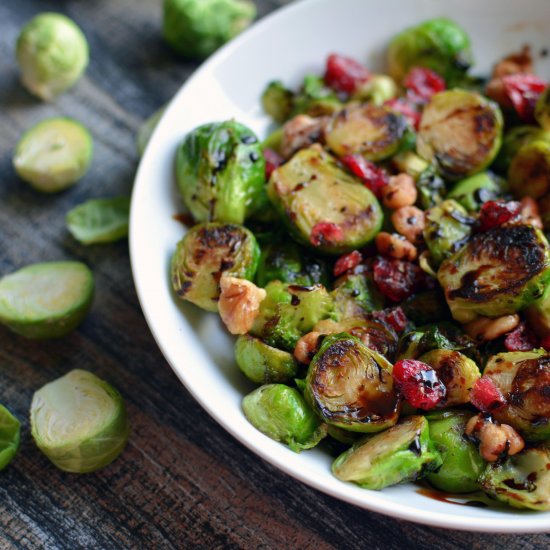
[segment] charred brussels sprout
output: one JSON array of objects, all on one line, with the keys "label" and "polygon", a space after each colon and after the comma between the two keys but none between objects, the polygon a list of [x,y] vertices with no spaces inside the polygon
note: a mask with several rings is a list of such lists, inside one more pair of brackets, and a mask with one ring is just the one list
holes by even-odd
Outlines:
[{"label": "charred brussels sprout", "polygon": [[485,471],[480,478],[480,484],[483,490],[496,499],[516,508],[525,508],[535,510],[550,510],[550,448],[542,446],[527,449],[517,455],[507,458],[504,462],[500,461],[488,465]]},{"label": "charred brussels sprout", "polygon": [[500,147],[503,123],[502,115],[498,106],[478,94],[461,90],[450,90],[434,95],[423,111],[419,129],[417,149],[420,156],[435,164],[442,175],[449,180],[458,180],[484,170],[494,159]]},{"label": "charred brussels sprout", "polygon": [[443,201],[447,193],[445,181],[441,177],[433,165],[430,166],[421,173],[417,181],[418,199],[418,203],[421,208],[425,210],[438,205]]},{"label": "charred brussels sprout", "polygon": [[443,463],[439,469],[427,474],[427,478],[436,488],[446,492],[457,493],[467,493],[480,489],[477,481],[484,468],[485,464],[475,445],[464,437],[464,430],[467,422],[472,415],[471,413],[459,411],[444,411],[428,414],[430,437],[441,455]]},{"label": "charred brussels sprout", "polygon": [[385,301],[383,296],[379,291],[374,282],[372,275],[367,273],[349,273],[338,278],[334,284],[334,289],[331,294],[334,300],[336,311],[340,319],[344,320],[351,317],[363,316],[375,311],[383,309]]},{"label": "charred brussels sprout", "polygon": [[243,398],[242,407],[245,415],[253,426],[272,439],[284,443],[296,452],[314,447],[320,440],[326,436],[326,428],[309,407],[303,397],[297,389],[280,384],[269,384],[258,388]]},{"label": "charred brussels sprout", "polygon": [[391,377],[391,366],[385,358],[367,347],[357,338],[345,333],[327,337],[310,364],[306,380],[306,399],[326,423],[353,431],[370,433],[383,430],[396,423],[399,415],[400,401]]},{"label": "charred brussels sprout", "polygon": [[421,356],[419,360],[431,366],[436,372],[438,377],[445,386],[447,391],[445,397],[438,405],[438,408],[449,407],[470,402],[470,390],[476,381],[481,376],[478,368],[475,362],[458,351],[443,349],[435,349]]},{"label": "charred brussels sprout", "polygon": [[252,381],[258,384],[263,384],[279,382],[288,382],[296,376],[298,368],[298,364],[292,355],[288,352],[271,347],[260,340],[249,335],[241,335],[237,340],[235,347],[235,355],[236,361],[241,371]]},{"label": "charred brussels sprout", "polygon": [[442,261],[450,256],[460,248],[466,241],[471,233],[471,226],[475,223],[473,219],[469,217],[467,211],[458,203],[451,199],[443,201],[440,205],[430,208],[426,213],[426,225],[423,233],[426,244],[429,250],[433,266],[438,267]]},{"label": "charred brussels sprout", "polygon": [[298,240],[325,253],[338,254],[359,248],[370,242],[380,230],[383,219],[382,209],[373,193],[339,166],[335,159],[318,145],[314,145],[295,154],[291,160],[273,172],[268,185],[268,196],[282,216],[293,234]]},{"label": "charred brussels sprout", "polygon": [[540,126],[545,130],[550,130],[550,86],[548,86],[538,99],[535,109],[535,117]]},{"label": "charred brussels sprout", "polygon": [[450,258],[441,263],[438,273],[438,279],[445,292],[446,299],[454,318],[461,323],[466,323],[480,316],[497,317],[513,313],[525,308],[542,296],[546,287],[550,281],[550,253],[546,239],[540,231],[528,225],[509,225],[496,228],[473,236],[466,245]]},{"label": "charred brussels sprout", "polygon": [[334,116],[328,125],[325,134],[327,146],[339,156],[351,154],[360,154],[369,160],[376,161],[388,158],[395,154],[399,149],[407,128],[407,123],[405,117],[385,107],[380,107],[370,103],[360,105],[356,105],[345,108]]},{"label": "charred brussels sprout", "polygon": [[550,142],[540,140],[536,140],[523,146],[513,158],[509,168],[508,177],[511,191],[518,197],[522,197],[529,196],[535,199],[539,199],[545,195],[550,191]]},{"label": "charred brussels sprout", "polygon": [[245,126],[235,121],[205,124],[197,128],[188,134],[178,150],[176,165],[177,181],[184,203],[197,222],[214,221],[242,224],[247,217],[260,207],[265,199],[265,162],[260,144],[254,133]]},{"label": "charred brussels sprout", "polygon": [[363,442],[356,444],[337,458],[333,463],[332,470],[337,478],[344,481],[350,481],[368,489],[379,490],[389,486],[417,479],[427,471],[431,471],[441,465],[441,458],[430,439],[428,422],[424,416],[410,416],[388,430],[374,436]]},{"label": "charred brussels sprout", "polygon": [[446,198],[456,200],[459,204],[469,212],[475,212],[479,210],[482,204],[488,201],[496,199],[502,195],[505,190],[505,181],[488,172],[482,172],[456,183],[448,194]]},{"label": "charred brussels sprout", "polygon": [[266,113],[273,118],[276,122],[281,123],[285,122],[291,115],[293,107],[293,93],[285,87],[281,81],[273,81],[268,84],[262,95],[261,99],[263,108]]},{"label": "charred brussels sprout", "polygon": [[541,350],[540,351],[500,353],[490,358],[484,371],[484,376],[489,376],[506,399],[506,404],[493,412],[494,418],[502,423],[509,424],[517,430],[528,440],[550,440],[550,354]]},{"label": "charred brussels sprout", "polygon": [[265,287],[267,295],[260,305],[260,312],[252,327],[251,334],[260,338],[271,346],[292,352],[301,336],[312,330],[316,323],[323,319],[332,318],[334,314],[334,306],[331,297],[322,285],[306,286],[284,284],[279,281],[273,281]]},{"label": "charred brussels sprout", "polygon": [[257,267],[260,251],[254,235],[247,229],[241,226],[217,223],[208,223],[194,226],[178,244],[171,262],[171,277],[173,289],[180,298],[191,302],[208,311],[217,311],[220,291],[219,284],[222,273],[238,278],[252,280]]},{"label": "charred brussels sprout", "polygon": [[388,50],[389,73],[400,83],[411,69],[418,66],[430,68],[444,77],[448,83],[452,84],[462,79],[472,63],[470,48],[470,39],[464,30],[455,22],[445,18],[436,18],[424,22],[417,26],[405,30],[393,38]]}]

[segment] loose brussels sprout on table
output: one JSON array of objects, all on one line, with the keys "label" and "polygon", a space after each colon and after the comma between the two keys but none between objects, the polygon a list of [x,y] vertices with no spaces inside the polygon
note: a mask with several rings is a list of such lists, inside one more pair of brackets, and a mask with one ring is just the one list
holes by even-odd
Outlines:
[{"label": "loose brussels sprout on table", "polygon": [[12,415],[10,411],[0,404],[0,471],[6,468],[13,459],[18,450],[20,441],[20,423],[16,417]]}]

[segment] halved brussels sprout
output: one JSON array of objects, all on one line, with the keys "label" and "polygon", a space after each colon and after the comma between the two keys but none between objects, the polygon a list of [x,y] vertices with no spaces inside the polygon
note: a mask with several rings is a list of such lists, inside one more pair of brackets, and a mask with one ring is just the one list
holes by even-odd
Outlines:
[{"label": "halved brussels sprout", "polygon": [[108,465],[122,452],[128,440],[129,426],[125,407],[122,397],[114,387],[86,370],[74,369],[64,376],[44,386],[34,394],[30,410],[31,432],[37,446],[57,467],[65,471],[76,473],[88,473]]},{"label": "halved brussels sprout", "polygon": [[353,431],[370,433],[383,430],[396,423],[399,415],[400,401],[391,376],[391,364],[382,356],[367,347],[356,337],[344,333],[327,337],[318,352],[310,363],[306,380],[307,385],[305,395],[309,403],[325,422]]},{"label": "halved brussels sprout", "polygon": [[379,490],[389,486],[417,479],[427,471],[431,471],[441,465],[441,458],[430,439],[428,422],[424,416],[410,416],[389,429],[353,446],[337,458],[333,463],[332,470],[337,478],[344,481],[350,481],[368,489]]},{"label": "halved brussels sprout", "polygon": [[442,175],[449,180],[459,180],[483,170],[493,161],[500,147],[503,123],[503,119],[499,107],[479,94],[456,89],[435,94],[423,111],[419,129],[417,149],[420,156],[435,164]]},{"label": "halved brussels sprout", "polygon": [[296,239],[325,253],[339,254],[362,247],[370,242],[380,230],[383,219],[382,209],[374,194],[357,179],[341,168],[333,157],[327,153],[317,144],[296,153],[291,160],[273,172],[268,185],[268,196],[283,218]]},{"label": "halved brussels sprout", "polygon": [[426,211],[426,225],[423,233],[425,241],[431,256],[431,263],[435,268],[439,266],[443,260],[449,257],[464,245],[471,233],[474,219],[468,216],[467,211],[457,202],[451,199],[447,199],[437,206],[435,206]]},{"label": "halved brussels sprout", "polygon": [[214,221],[240,224],[264,203],[265,197],[265,161],[260,143],[254,133],[245,126],[235,121],[205,124],[195,129],[186,136],[177,153],[176,166],[177,181],[184,203],[197,222]]},{"label": "halved brussels sprout", "polygon": [[507,185],[505,181],[488,172],[483,172],[457,182],[447,195],[447,199],[453,199],[469,212],[475,212],[479,210],[482,204],[488,201],[494,200],[501,196],[506,190]]},{"label": "halved brussels sprout", "polygon": [[374,161],[382,160],[390,157],[398,151],[407,128],[407,123],[404,116],[385,107],[377,106],[371,103],[349,106],[337,113],[330,121],[325,132],[326,145],[338,156],[353,154],[360,154],[369,160]]},{"label": "halved brussels sprout", "polygon": [[550,130],[550,85],[545,90],[540,96],[535,107],[535,117],[540,126],[545,130]]},{"label": "halved brussels sprout", "polygon": [[18,450],[20,442],[20,422],[7,408],[0,404],[0,471],[6,468],[15,456]]},{"label": "halved brussels sprout", "polygon": [[237,364],[242,372],[252,381],[258,384],[263,384],[279,382],[288,382],[296,376],[298,369],[298,364],[292,355],[285,351],[277,349],[266,344],[259,339],[249,335],[241,335],[237,340],[235,347],[235,357]]},{"label": "halved brussels sprout", "polygon": [[540,140],[536,140],[524,145],[513,158],[508,171],[508,177],[511,191],[519,198],[528,196],[538,200],[550,191],[550,142]]},{"label": "halved brussels sprout", "polygon": [[0,322],[6,325],[10,330],[27,338],[38,339],[56,338],[64,336],[76,328],[87,314],[92,304],[94,293],[94,278],[89,268],[84,263],[68,261],[64,262],[49,262],[30,265],[0,279]]},{"label": "halved brussels sprout", "polygon": [[252,280],[258,265],[260,251],[254,235],[243,226],[211,222],[197,225],[190,229],[178,244],[171,261],[171,277],[173,289],[180,298],[191,302],[208,311],[217,311],[220,292],[219,282],[223,273],[238,278]]},{"label": "halved brussels sprout", "polygon": [[500,461],[489,464],[479,480],[482,489],[494,498],[516,508],[525,508],[535,510],[550,510],[550,448],[542,446],[527,449],[516,455],[507,458],[504,462]]},{"label": "halved brussels sprout", "polygon": [[325,84],[324,79],[317,75],[306,75],[300,90],[294,97],[292,114],[306,114],[316,118],[325,115],[330,115],[342,108],[342,103],[338,98],[335,92]]},{"label": "halved brussels sprout", "polygon": [[450,85],[462,79],[472,63],[472,58],[470,48],[470,40],[466,32],[455,22],[445,18],[435,18],[403,31],[394,37],[390,44],[388,51],[389,73],[400,83],[413,67],[427,67],[442,75]]},{"label": "halved brussels sprout", "polygon": [[331,293],[339,319],[345,320],[350,317],[354,317],[363,316],[375,311],[383,309],[385,303],[384,296],[380,293],[373,280],[372,274],[359,272],[355,272],[345,274],[337,279],[334,284],[334,289]]},{"label": "halved brussels sprout", "polygon": [[475,491],[480,488],[477,481],[485,466],[485,462],[481,457],[476,446],[464,437],[464,430],[467,422],[473,416],[470,412],[448,410],[428,414],[430,438],[441,455],[443,463],[440,468],[427,474],[427,480],[440,490],[452,493],[467,493]]},{"label": "halved brussels sprout", "polygon": [[446,393],[445,397],[438,405],[439,408],[449,407],[470,402],[470,391],[475,382],[480,378],[481,374],[475,362],[463,354],[457,351],[445,349],[435,349],[421,356],[419,360],[431,366],[436,372],[439,379],[446,386]]},{"label": "halved brussels sprout", "polygon": [[293,93],[285,87],[281,81],[273,81],[268,84],[263,93],[261,99],[263,109],[268,115],[272,117],[274,121],[281,123],[285,122],[291,115],[293,107]]},{"label": "halved brussels sprout", "polygon": [[473,235],[468,243],[455,254],[441,264],[438,273],[438,279],[445,292],[446,299],[454,318],[462,324],[474,320],[477,316],[496,317],[513,313],[525,308],[542,296],[546,287],[550,281],[550,253],[546,239],[540,231],[528,225],[511,225],[498,227],[491,230]]},{"label": "halved brussels sprout", "polygon": [[316,446],[327,434],[326,426],[321,422],[310,408],[298,390],[281,384],[269,384],[258,388],[243,398],[242,407],[245,415],[252,425],[270,438],[288,445],[290,449],[296,452]]},{"label": "halved brussels sprout", "polygon": [[509,424],[521,433],[526,439],[534,441],[550,439],[550,355],[542,350],[537,351],[500,353],[490,358],[484,371],[484,376],[490,377],[506,399],[506,403],[503,407],[493,411],[494,418],[502,423]]},{"label": "halved brussels sprout", "polygon": [[334,304],[329,294],[322,285],[304,286],[283,284],[279,281],[273,281],[265,287],[267,295],[260,305],[260,312],[255,320],[251,330],[251,334],[260,338],[271,346],[292,352],[301,336],[311,331],[315,324],[321,320],[334,317]]},{"label": "halved brussels sprout", "polygon": [[451,316],[445,300],[444,295],[439,288],[437,289],[421,292],[412,296],[400,305],[408,319],[414,323],[421,325],[431,322],[435,322],[449,320]]}]

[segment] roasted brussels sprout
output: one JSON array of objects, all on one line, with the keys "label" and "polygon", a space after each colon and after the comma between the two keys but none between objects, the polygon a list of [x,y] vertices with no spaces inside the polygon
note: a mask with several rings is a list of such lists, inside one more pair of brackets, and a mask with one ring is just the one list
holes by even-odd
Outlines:
[{"label": "roasted brussels sprout", "polygon": [[283,284],[279,281],[273,281],[265,287],[267,295],[260,305],[260,312],[252,327],[251,334],[260,338],[271,346],[291,352],[293,351],[299,338],[304,334],[310,331],[320,320],[334,317],[334,306],[331,297],[322,285],[304,286]]},{"label": "roasted brussels sprout", "polygon": [[322,78],[316,75],[306,75],[300,90],[294,97],[292,114],[307,114],[313,117],[319,117],[325,115],[330,115],[342,108],[342,104],[333,90],[327,86]]},{"label": "roasted brussels sprout", "polygon": [[448,84],[452,85],[463,78],[472,63],[470,48],[470,39],[464,30],[455,22],[445,18],[436,18],[424,22],[417,26],[405,30],[394,37],[388,49],[388,55],[389,73],[400,83],[411,69],[418,66],[430,68],[444,77]]},{"label": "roasted brussels sprout", "polygon": [[391,377],[391,366],[384,357],[368,348],[356,337],[344,333],[327,337],[309,365],[305,395],[309,403],[326,423],[353,431],[370,433],[383,430],[396,423],[399,415],[400,401]]},{"label": "roasted brussels sprout", "polygon": [[438,279],[445,292],[446,299],[454,318],[461,323],[466,323],[480,316],[495,317],[513,313],[525,308],[542,296],[546,287],[550,281],[550,253],[546,239],[540,231],[528,225],[512,225],[497,227],[486,232],[474,234],[467,244],[451,257],[442,263],[438,272]]},{"label": "roasted brussels sprout", "polygon": [[543,446],[527,448],[522,452],[505,460],[489,464],[479,480],[482,489],[494,498],[516,508],[525,508],[535,510],[550,510],[550,448]]},{"label": "roasted brussels sprout", "polygon": [[20,177],[38,191],[46,193],[58,192],[71,186],[85,175],[91,163],[93,152],[93,140],[91,134],[85,127],[75,120],[63,117],[54,117],[40,122],[23,134],[16,147],[13,163],[15,170]]},{"label": "roasted brussels sprout", "polygon": [[359,272],[355,272],[345,274],[337,279],[334,284],[334,289],[331,294],[334,301],[337,314],[340,320],[344,320],[351,317],[363,316],[375,311],[383,309],[385,301],[383,296],[375,285],[372,274]]},{"label": "roasted brussels sprout", "polygon": [[166,41],[177,53],[190,58],[202,58],[207,56],[248,27],[256,15],[256,9],[254,3],[249,0],[164,0],[163,35]]},{"label": "roasted brussels sprout", "polygon": [[310,256],[299,246],[291,241],[283,244],[277,243],[271,243],[261,247],[262,249],[256,277],[256,282],[259,286],[264,287],[273,280],[278,280],[284,283],[290,283],[298,285],[307,286],[318,284],[328,285],[330,278],[327,264],[322,259]]},{"label": "roasted brussels sprout", "polygon": [[412,151],[404,151],[395,155],[391,160],[392,165],[394,166],[399,173],[406,173],[411,176],[417,181],[420,177],[429,167],[427,162]]},{"label": "roasted brussels sprout", "polygon": [[436,449],[440,452],[443,462],[440,468],[427,474],[427,479],[439,490],[452,493],[468,493],[480,489],[477,481],[485,466],[485,462],[481,457],[475,445],[464,437],[465,426],[472,414],[468,412],[447,410],[443,411],[433,412],[428,415],[430,439],[435,443]]},{"label": "roasted brussels sprout", "polygon": [[374,161],[382,160],[390,157],[396,153],[400,147],[407,128],[407,123],[404,116],[385,107],[377,106],[370,103],[359,105],[353,105],[345,108],[336,114],[329,123],[325,132],[325,138],[328,147],[339,156],[354,154],[360,154],[369,160]]},{"label": "roasted brussels sprout", "polygon": [[173,289],[180,298],[191,302],[208,311],[217,311],[220,291],[219,284],[222,274],[249,280],[253,279],[258,263],[260,254],[259,247],[253,234],[242,226],[212,222],[193,226],[178,244],[171,262],[171,277]]},{"label": "roasted brussels sprout", "polygon": [[474,341],[464,334],[456,326],[451,323],[440,323],[436,325],[428,325],[404,334],[400,339],[398,349],[398,359],[416,359],[427,352],[438,349],[460,351],[467,355],[471,354],[476,345]]},{"label": "roasted brussels sprout", "polygon": [[535,117],[540,126],[545,130],[550,130],[550,85],[545,90],[540,96],[537,102],[535,109]]},{"label": "roasted brussels sprout", "polygon": [[457,182],[447,195],[447,199],[453,199],[469,212],[474,212],[478,211],[483,203],[496,199],[504,193],[506,184],[505,181],[488,172],[483,172]]},{"label": "roasted brussels sprout", "polygon": [[293,108],[293,93],[285,87],[281,81],[271,81],[264,91],[261,98],[263,110],[274,120],[279,123],[285,122],[291,115]]},{"label": "roasted brussels sprout", "polygon": [[389,486],[417,479],[427,471],[431,471],[441,465],[441,458],[430,439],[428,422],[424,416],[410,416],[388,430],[383,432],[355,445],[338,457],[333,463],[332,470],[336,477],[344,481],[350,481],[368,489],[379,490]]},{"label": "roasted brussels sprout", "polygon": [[84,35],[78,26],[70,18],[58,13],[43,13],[36,16],[24,26],[17,40],[16,52],[17,60],[20,66],[22,83],[31,93],[47,101],[51,100],[75,84],[87,67],[89,56],[88,44]]},{"label": "roasted brussels sprout", "polygon": [[433,165],[427,168],[420,174],[416,183],[418,194],[418,198],[417,202],[422,209],[426,210],[439,204],[443,201],[447,193],[445,181],[441,177]]},{"label": "roasted brussels sprout", "polygon": [[136,147],[139,157],[143,155],[153,133],[166,109],[166,105],[164,105],[150,115],[140,126],[136,138]]},{"label": "roasted brussels sprout", "polygon": [[266,344],[257,338],[247,335],[241,335],[237,340],[235,347],[235,357],[237,364],[242,372],[252,381],[258,384],[279,383],[288,382],[296,376],[298,369],[298,364],[292,355],[285,351],[274,348]]},{"label": "roasted brussels sprout", "polygon": [[94,292],[94,276],[87,266],[79,262],[65,262],[49,262],[30,265],[0,279],[0,323],[5,324],[10,330],[27,338],[36,339],[61,338],[76,328],[87,314],[92,304]]},{"label": "roasted brussels sprout", "polygon": [[451,316],[443,294],[440,289],[434,289],[415,294],[403,302],[401,306],[407,318],[414,323],[421,325],[431,322],[435,322],[449,320]]},{"label": "roasted brussels sprout", "polygon": [[374,74],[362,85],[356,90],[351,99],[363,102],[370,102],[377,106],[381,106],[387,101],[392,99],[397,96],[399,92],[399,88],[396,82],[389,76],[382,74]]},{"label": "roasted brussels sprout", "polygon": [[374,194],[357,179],[341,168],[333,157],[327,153],[317,144],[296,153],[291,160],[273,172],[268,185],[268,196],[282,216],[296,239],[325,253],[338,254],[362,247],[371,241],[379,231],[383,220],[382,210]]},{"label": "roasted brussels sprout", "polygon": [[484,376],[489,376],[506,399],[506,404],[502,407],[493,411],[494,418],[500,422],[512,426],[522,434],[526,439],[533,441],[550,439],[550,355],[542,350],[538,350],[530,352],[518,352],[500,353],[490,358],[484,371]]},{"label": "roasted brussels sprout", "polygon": [[438,267],[444,259],[449,257],[464,245],[471,233],[473,223],[474,219],[468,216],[467,211],[458,203],[455,200],[447,199],[437,206],[435,206],[426,211],[426,225],[423,233],[425,241],[431,256],[431,263],[434,267]]},{"label": "roasted brussels sprout", "polygon": [[550,192],[550,141],[535,140],[523,146],[513,158],[509,168],[508,177],[511,191],[519,198],[529,196],[535,199],[539,199]]},{"label": "roasted brussels sprout", "polygon": [[247,217],[260,207],[265,199],[265,163],[261,145],[254,133],[245,126],[235,121],[205,124],[197,128],[188,134],[178,150],[176,171],[178,184],[184,203],[197,222],[214,221],[242,224]]},{"label": "roasted brussels sprout", "polygon": [[37,446],[60,470],[76,473],[88,473],[107,466],[122,452],[128,439],[129,427],[125,406],[122,397],[114,387],[86,370],[74,369],[64,376],[44,386],[34,394],[30,410],[31,432]]},{"label": "roasted brussels sprout", "polygon": [[446,394],[444,398],[438,405],[438,408],[449,407],[470,402],[470,390],[476,381],[481,376],[478,368],[475,362],[463,354],[457,351],[445,349],[435,349],[421,356],[419,360],[431,366],[436,372],[438,377],[446,388]]},{"label": "roasted brussels sprout", "polygon": [[418,136],[417,150],[420,156],[435,164],[442,176],[450,180],[459,180],[483,170],[493,161],[500,147],[503,123],[503,119],[499,107],[479,94],[456,89],[435,94],[423,110]]},{"label": "roasted brussels sprout", "polygon": [[20,440],[20,423],[16,417],[12,415],[10,411],[2,405],[0,405],[0,471],[6,468],[12,460],[18,451]]},{"label": "roasted brussels sprout", "polygon": [[296,452],[316,446],[327,434],[326,426],[321,422],[310,408],[298,390],[281,384],[269,384],[258,388],[243,398],[242,407],[245,415],[251,424],[270,438],[284,443]]}]

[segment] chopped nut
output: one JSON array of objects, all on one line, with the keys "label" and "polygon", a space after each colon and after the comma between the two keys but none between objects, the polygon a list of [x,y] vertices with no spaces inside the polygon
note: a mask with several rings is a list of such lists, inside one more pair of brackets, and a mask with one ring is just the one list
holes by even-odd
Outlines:
[{"label": "chopped nut", "polygon": [[314,331],[303,335],[297,342],[294,352],[294,356],[300,363],[309,364],[314,355],[318,351],[319,339],[322,333]]},{"label": "chopped nut", "polygon": [[493,319],[485,317],[481,317],[464,325],[463,328],[470,337],[480,342],[493,340],[515,329],[518,325],[520,321],[518,314],[512,314]]},{"label": "chopped nut", "polygon": [[392,234],[385,232],[380,232],[376,237],[375,242],[378,252],[382,255],[397,259],[412,261],[417,257],[417,248],[403,236],[398,234]]},{"label": "chopped nut", "polygon": [[513,53],[505,57],[494,66],[492,74],[492,78],[500,78],[504,76],[521,73],[533,73],[534,68],[531,54],[530,47],[526,45],[519,52]]}]

